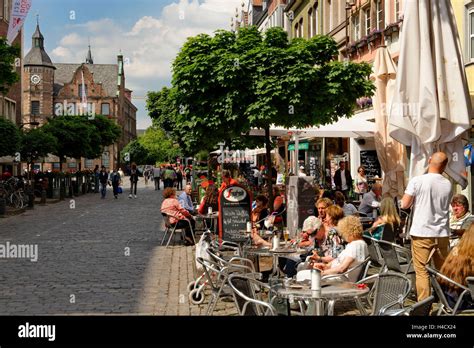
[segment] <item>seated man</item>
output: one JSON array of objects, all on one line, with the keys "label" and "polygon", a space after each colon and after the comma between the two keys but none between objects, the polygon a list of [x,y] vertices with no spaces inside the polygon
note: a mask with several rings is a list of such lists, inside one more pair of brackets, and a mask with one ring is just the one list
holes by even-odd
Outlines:
[{"label": "seated man", "polygon": [[186,185],[184,191],[179,195],[178,200],[181,206],[189,212],[190,214],[195,215],[195,210],[192,201],[191,195],[192,191],[192,188],[190,184]]},{"label": "seated man", "polygon": [[304,221],[301,236],[298,236],[298,242],[297,246],[300,248],[303,248],[307,250],[307,252],[303,254],[290,254],[279,258],[279,267],[286,275],[290,277],[294,276],[297,272],[297,266],[302,262],[309,256],[312,255],[312,251],[314,248],[316,240],[316,235],[322,224],[320,220],[314,216],[310,216]]},{"label": "seated man", "polygon": [[372,187],[371,191],[365,194],[364,195],[359,208],[359,212],[367,216],[373,215],[372,214],[374,209],[380,207],[380,204],[382,192],[382,185],[378,183],[375,183]]},{"label": "seated man", "polygon": [[453,247],[457,245],[459,241],[459,239],[470,226],[473,220],[474,216],[470,214],[469,208],[469,204],[468,200],[463,194],[457,194],[452,197],[451,203],[451,210],[450,216],[449,225],[451,232],[451,237],[450,246]]}]

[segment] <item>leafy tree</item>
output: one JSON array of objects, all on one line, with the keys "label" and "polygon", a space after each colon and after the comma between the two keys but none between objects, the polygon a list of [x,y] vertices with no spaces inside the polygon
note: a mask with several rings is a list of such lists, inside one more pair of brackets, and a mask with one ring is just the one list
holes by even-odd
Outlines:
[{"label": "leafy tree", "polygon": [[61,165],[65,156],[78,159],[82,157],[93,158],[99,157],[103,151],[103,147],[111,144],[118,140],[120,133],[120,128],[114,123],[103,116],[98,115],[92,120],[85,116],[62,116],[49,119],[47,123],[42,127],[44,131],[59,139],[58,146],[53,154],[57,155],[60,159]]},{"label": "leafy tree", "polygon": [[55,153],[58,146],[58,139],[51,134],[46,132],[42,127],[27,131],[22,135],[20,143],[20,152],[22,160],[26,161],[29,169],[32,163],[41,157],[44,157],[51,153]]},{"label": "leafy tree", "polygon": [[15,124],[1,116],[0,117],[0,156],[6,156],[13,155],[17,152],[21,134],[18,128]]},{"label": "leafy tree", "polygon": [[124,158],[127,153],[128,153],[130,160],[130,162],[133,162],[139,165],[142,165],[149,164],[149,158],[147,149],[144,148],[137,139],[136,139],[131,142],[125,146],[121,152],[121,157]]},{"label": "leafy tree", "polygon": [[[346,63],[335,61],[337,50],[335,41],[331,37],[318,35],[310,39],[295,39],[290,42],[282,28],[272,28],[261,34],[256,27],[245,27],[236,32],[217,31],[213,37],[203,34],[188,39],[173,63],[173,86],[169,93],[161,93],[158,99],[162,104],[164,98],[171,110],[167,110],[174,137],[178,136],[186,149],[212,149],[220,140],[231,144],[231,139],[240,138],[252,128],[265,129],[265,141],[267,149],[267,166],[271,167],[269,128],[271,124],[287,127],[299,127],[316,126],[333,122],[342,116],[349,117],[353,114],[356,98],[373,94],[374,86],[368,79],[371,69],[368,64]],[[161,118],[164,113],[164,107],[155,107]],[[160,124],[166,123],[161,119]]]},{"label": "leafy tree", "polygon": [[12,46],[8,45],[5,38],[0,37],[0,94],[7,94],[10,86],[19,81],[19,75],[13,68],[16,58],[20,57],[20,48],[17,46]]}]

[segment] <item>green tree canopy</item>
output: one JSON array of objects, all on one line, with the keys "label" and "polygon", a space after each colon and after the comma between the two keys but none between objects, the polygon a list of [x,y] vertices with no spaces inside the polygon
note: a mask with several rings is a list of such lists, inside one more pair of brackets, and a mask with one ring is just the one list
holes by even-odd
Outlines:
[{"label": "green tree canopy", "polygon": [[112,144],[117,141],[120,135],[120,128],[112,121],[101,115],[96,115],[94,119],[90,119],[86,116],[61,116],[52,118],[42,127],[44,131],[54,136],[59,140],[57,148],[53,154],[59,156],[62,162],[64,156],[75,158],[79,158],[83,157],[90,158],[97,158],[102,154],[104,146]]},{"label": "green tree canopy", "polygon": [[214,149],[217,143],[223,141],[230,145],[232,140],[240,138],[252,128],[267,128],[272,124],[287,127],[300,127],[315,126],[334,122],[340,117],[352,116],[356,98],[373,94],[373,85],[367,78],[371,70],[369,64],[343,63],[332,59],[338,54],[336,44],[331,37],[318,35],[309,40],[296,38],[289,43],[286,32],[279,28],[272,28],[262,34],[254,27],[247,27],[235,32],[217,31],[213,37],[203,34],[188,39],[173,63],[173,86],[148,95],[147,107],[156,125],[171,133],[187,150]]},{"label": "green tree canopy", "polygon": [[16,125],[2,116],[0,116],[0,156],[5,156],[14,155],[18,151],[20,140],[21,133]]},{"label": "green tree canopy", "polygon": [[123,160],[124,159],[125,159],[127,153],[128,155],[131,163],[136,163],[137,165],[141,165],[150,164],[150,161],[148,156],[149,152],[143,147],[137,139],[136,139],[131,142],[125,146],[121,152],[121,156]]},{"label": "green tree canopy", "polygon": [[40,157],[44,157],[51,153],[55,153],[58,146],[58,139],[51,134],[46,132],[42,127],[40,128],[32,129],[23,133],[20,143],[20,152],[22,160],[28,162],[26,163],[31,163],[35,161]]},{"label": "green tree canopy", "polygon": [[19,80],[19,74],[12,68],[15,64],[15,60],[20,57],[20,48],[17,46],[12,46],[8,45],[5,38],[0,37],[0,93],[4,94],[8,93],[9,87]]}]

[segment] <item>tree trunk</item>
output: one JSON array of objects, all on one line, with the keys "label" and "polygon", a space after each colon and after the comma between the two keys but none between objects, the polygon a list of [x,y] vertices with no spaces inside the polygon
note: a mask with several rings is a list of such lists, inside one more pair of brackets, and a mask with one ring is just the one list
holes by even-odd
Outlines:
[{"label": "tree trunk", "polygon": [[265,135],[266,157],[266,163],[267,171],[268,183],[269,205],[270,211],[273,211],[273,205],[274,201],[273,192],[272,171],[271,151],[270,136],[270,129],[268,125],[266,128],[265,126]]}]

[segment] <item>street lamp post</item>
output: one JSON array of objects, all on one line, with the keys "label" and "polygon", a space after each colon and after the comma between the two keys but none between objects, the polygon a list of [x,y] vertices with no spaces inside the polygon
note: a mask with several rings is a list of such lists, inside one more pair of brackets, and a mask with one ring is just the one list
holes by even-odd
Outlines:
[{"label": "street lamp post", "polygon": [[[32,149],[30,152],[30,160],[27,159],[28,179],[28,189],[26,193],[28,197],[28,207],[32,209],[34,208],[34,199],[35,199],[33,187],[32,189],[31,185],[31,179],[32,179],[31,175],[31,171],[32,167],[28,168],[30,162],[31,163],[32,162],[31,158],[33,155],[34,151]],[[38,126],[39,122],[34,120],[30,122],[21,123],[18,128],[21,129],[26,125]],[[21,165],[20,163],[20,167],[21,169]],[[43,193],[42,191],[42,195],[43,197]],[[46,193],[45,191],[44,194]]]}]

